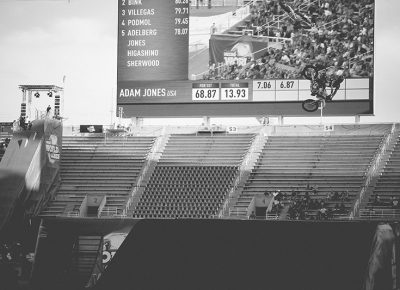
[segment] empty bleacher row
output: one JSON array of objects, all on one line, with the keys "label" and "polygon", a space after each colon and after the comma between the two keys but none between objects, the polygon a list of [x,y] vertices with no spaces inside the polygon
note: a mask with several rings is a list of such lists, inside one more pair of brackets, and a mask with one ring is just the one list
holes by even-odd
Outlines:
[{"label": "empty bleacher row", "polygon": [[190,135],[171,135],[162,155],[132,215],[137,218],[207,218],[217,215],[224,200],[229,191],[238,172],[238,168],[252,143],[255,135],[249,134],[234,134],[230,135],[224,134],[194,134]]},{"label": "empty bleacher row", "polygon": [[207,218],[217,214],[220,206],[232,184],[234,178],[237,172],[237,167],[233,166],[157,166],[134,212],[134,217],[139,218]]},{"label": "empty bleacher row", "polygon": [[347,192],[348,196],[345,206],[347,210],[353,209],[354,199],[360,191],[368,168],[382,141],[383,135],[348,135],[344,136],[334,135],[330,136],[270,136],[267,141],[256,165],[245,184],[242,192],[232,212],[242,213],[246,212],[253,196],[279,190],[291,196],[292,191],[297,191],[304,195],[308,186],[316,188],[316,194],[311,195],[311,199],[323,199],[328,208],[332,208],[337,204],[337,200],[329,200],[328,194],[336,191],[341,192]]},{"label": "empty bleacher row", "polygon": [[85,198],[90,196],[105,197],[104,213],[121,214],[125,206],[128,197],[140,173],[146,157],[151,148],[154,141],[154,137],[143,137],[113,138],[106,139],[103,137],[64,137],[63,143],[61,163],[61,183],[55,197],[41,213],[42,216],[73,215],[81,215],[80,208]]},{"label": "empty bleacher row", "polygon": [[372,194],[368,196],[366,202],[365,200],[363,207],[360,211],[360,218],[396,219],[400,219],[400,136],[397,136],[396,143],[393,150],[390,154],[388,161],[386,163],[382,173],[378,178],[374,188]]},{"label": "empty bleacher row", "polygon": [[165,148],[162,157],[159,162],[160,165],[191,165],[195,164],[208,165],[218,165],[222,164],[227,165],[236,165],[240,164],[255,135],[249,134],[217,134],[211,135],[206,133],[206,134],[171,135]]}]

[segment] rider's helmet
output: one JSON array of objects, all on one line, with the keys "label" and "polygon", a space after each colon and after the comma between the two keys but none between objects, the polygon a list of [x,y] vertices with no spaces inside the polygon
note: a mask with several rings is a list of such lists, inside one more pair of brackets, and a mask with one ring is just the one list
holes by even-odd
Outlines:
[{"label": "rider's helmet", "polygon": [[341,77],[343,76],[344,72],[344,70],[340,68],[341,69],[338,69],[335,73],[336,76]]},{"label": "rider's helmet", "polygon": [[344,70],[342,69],[338,69],[332,76],[332,86],[335,87],[339,87],[342,82],[343,82],[344,78]]}]

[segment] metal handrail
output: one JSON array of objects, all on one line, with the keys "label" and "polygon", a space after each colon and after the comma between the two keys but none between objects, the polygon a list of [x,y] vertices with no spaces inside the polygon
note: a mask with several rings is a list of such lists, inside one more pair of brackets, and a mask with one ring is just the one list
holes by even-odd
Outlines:
[{"label": "metal handrail", "polygon": [[392,218],[400,218],[400,209],[379,209],[373,208],[371,209],[360,209],[360,215],[358,218],[362,219],[381,218],[379,219]]},{"label": "metal handrail", "polygon": [[250,162],[254,157],[255,156],[254,147],[252,146],[249,150],[248,154],[247,154],[242,163],[239,169],[239,172],[238,176],[235,181],[233,186],[230,191],[226,200],[221,211],[220,216],[224,216],[223,215],[231,205],[231,201],[235,199],[233,196],[237,189],[239,185],[242,181],[247,168],[249,167]]},{"label": "metal handrail", "polygon": [[161,156],[161,148],[170,135],[166,134],[167,127],[163,127],[163,135],[159,136],[155,142],[153,147],[149,153],[142,171],[138,179],[137,180],[136,185],[133,187],[130,195],[124,210],[123,209],[122,215],[126,216],[132,204],[136,197],[139,190],[142,186],[141,187],[142,182],[148,171],[152,162],[157,161],[158,161]]},{"label": "metal handrail", "polygon": [[[289,17],[285,14],[280,14],[282,15],[273,15],[273,20],[261,26],[262,27],[269,27],[275,25],[277,22],[278,24],[278,28],[280,28],[279,26],[279,22],[284,20]],[[302,3],[298,5],[299,10],[300,9],[304,9],[306,7],[300,7],[303,5],[308,6],[318,1],[319,0],[314,0],[314,1],[307,3]],[[280,19],[281,18],[283,19]]]},{"label": "metal handrail", "polygon": [[110,216],[116,216],[118,213],[118,207],[114,206],[105,206],[99,214],[99,217]]},{"label": "metal handrail", "polygon": [[220,212],[219,217],[221,217],[228,211],[229,216],[234,213],[230,209],[234,201],[238,198],[233,196],[241,183],[242,183],[245,173],[250,171],[254,165],[254,162],[256,162],[255,158],[258,157],[259,152],[258,151],[260,146],[265,142],[264,137],[265,132],[263,127],[255,138],[254,137],[253,143],[250,147],[248,152],[243,160],[241,165],[239,169],[239,173],[228,195],[228,197],[225,201]]},{"label": "metal handrail", "polygon": [[74,210],[75,211],[71,211],[67,212],[67,216],[70,217],[79,217],[80,215],[80,213],[79,212]]},{"label": "metal handrail", "polygon": [[354,218],[357,214],[359,210],[361,203],[361,202],[364,198],[367,190],[371,183],[373,177],[377,176],[379,167],[382,159],[385,155],[387,150],[387,148],[392,140],[395,132],[396,126],[395,122],[393,124],[390,133],[386,134],[385,140],[380,146],[376,154],[373,162],[368,170],[366,174],[366,179],[364,185],[363,185],[358,198],[355,202],[353,210],[350,215],[351,218]]}]

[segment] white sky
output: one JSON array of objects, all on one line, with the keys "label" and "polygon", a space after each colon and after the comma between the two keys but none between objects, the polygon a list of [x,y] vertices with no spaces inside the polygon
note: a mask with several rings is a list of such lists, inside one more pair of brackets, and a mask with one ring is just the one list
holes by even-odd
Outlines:
[{"label": "white sky", "polygon": [[[21,84],[52,84],[62,86],[62,78],[66,75],[66,88],[65,114],[70,124],[92,123],[110,124],[111,109],[115,104],[117,49],[117,0],[70,0],[71,4],[66,0],[0,0],[0,121],[12,121],[19,116],[21,93],[17,86]],[[375,41],[375,117],[361,117],[361,122],[400,122],[400,96],[399,92],[400,74],[400,0],[376,0]],[[241,121],[225,120],[229,123],[254,123],[255,119],[241,119]],[[309,120],[295,118],[287,122],[315,122],[316,118]],[[333,121],[353,121],[355,118],[329,118]],[[202,120],[197,118],[185,122],[198,124]],[[211,123],[221,123],[222,119],[214,119]],[[170,123],[178,122],[170,119]]]}]

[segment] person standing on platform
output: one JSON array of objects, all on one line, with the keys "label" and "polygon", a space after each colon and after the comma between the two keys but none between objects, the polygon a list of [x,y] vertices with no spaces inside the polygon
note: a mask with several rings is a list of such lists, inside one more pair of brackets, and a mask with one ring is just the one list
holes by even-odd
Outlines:
[{"label": "person standing on platform", "polygon": [[28,129],[29,129],[29,122],[30,124],[29,116],[26,116],[25,119],[25,128]]},{"label": "person standing on platform", "polygon": [[21,129],[26,130],[26,128],[25,117],[23,116],[21,116],[19,122],[20,128],[23,128]]},{"label": "person standing on platform", "polygon": [[217,32],[217,28],[215,23],[214,22],[210,28],[210,34],[215,34]]}]

